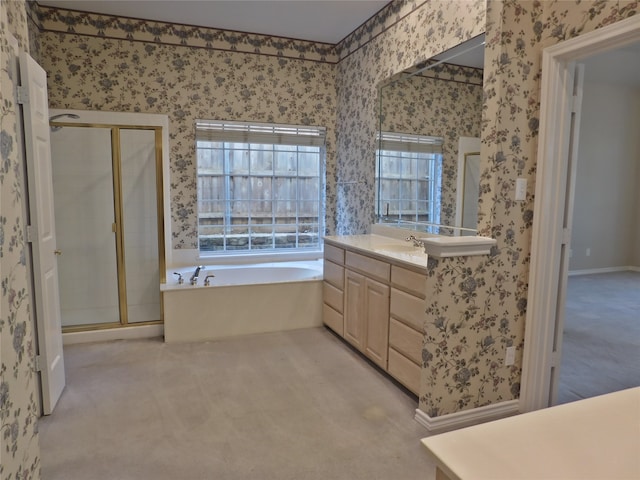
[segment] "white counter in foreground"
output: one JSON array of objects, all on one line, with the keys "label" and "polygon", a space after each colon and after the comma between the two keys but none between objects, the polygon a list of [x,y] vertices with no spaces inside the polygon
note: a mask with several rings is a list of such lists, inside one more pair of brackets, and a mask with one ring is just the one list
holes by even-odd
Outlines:
[{"label": "white counter in foreground", "polygon": [[439,470],[437,479],[466,480],[495,480],[596,479],[601,480],[626,479],[640,479],[640,387],[524,414],[426,438],[421,441],[435,460]]}]

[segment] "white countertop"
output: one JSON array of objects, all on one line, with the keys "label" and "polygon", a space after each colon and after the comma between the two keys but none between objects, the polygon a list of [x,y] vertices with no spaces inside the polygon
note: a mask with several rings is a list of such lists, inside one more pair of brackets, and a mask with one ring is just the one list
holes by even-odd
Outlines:
[{"label": "white countertop", "polygon": [[365,234],[363,235],[325,236],[325,241],[334,245],[361,252],[365,254],[380,258],[389,262],[412,267],[419,267],[426,270],[427,262],[427,255],[422,247],[417,247],[411,242],[377,234]]},{"label": "white countertop", "polygon": [[495,480],[594,479],[602,480],[625,479],[640,479],[640,387],[528,413],[426,438],[421,441],[434,458],[439,468],[451,479]]}]

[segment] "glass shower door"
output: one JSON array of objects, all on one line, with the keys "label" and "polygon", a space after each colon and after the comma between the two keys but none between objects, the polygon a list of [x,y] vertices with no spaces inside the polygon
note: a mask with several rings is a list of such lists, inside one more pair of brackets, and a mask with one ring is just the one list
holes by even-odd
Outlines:
[{"label": "glass shower door", "polygon": [[51,136],[53,185],[55,202],[55,216],[58,248],[63,254],[58,258],[61,314],[63,327],[72,327],[80,325],[119,324],[120,319],[115,235],[113,229],[114,221],[114,204],[111,141],[111,128],[65,127],[53,129]]},{"label": "glass shower door", "polygon": [[159,246],[157,178],[157,162],[156,135],[155,130],[120,129],[121,197],[122,197],[124,258],[124,264],[126,289],[127,323],[135,323],[161,320]]}]

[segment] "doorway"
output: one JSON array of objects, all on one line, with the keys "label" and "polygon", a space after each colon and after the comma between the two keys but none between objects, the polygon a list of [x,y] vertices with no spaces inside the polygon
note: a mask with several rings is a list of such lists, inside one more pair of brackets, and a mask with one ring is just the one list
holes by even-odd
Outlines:
[{"label": "doorway", "polygon": [[159,286],[165,279],[163,191],[163,134],[161,126],[135,125],[135,118],[128,124],[109,123],[108,117],[99,122],[88,122],[86,112],[56,113],[52,109],[51,136],[55,214],[59,255],[60,299],[63,333],[162,323],[162,307]]},{"label": "doorway", "polygon": [[634,387],[640,385],[640,327],[637,318],[640,311],[640,210],[640,140],[637,136],[637,127],[640,121],[640,42],[580,60],[585,67],[572,221],[571,245],[558,386],[555,402],[560,404]]},{"label": "doorway", "polygon": [[524,412],[548,407],[554,403],[561,353],[564,304],[571,232],[570,223],[573,210],[571,193],[573,184],[576,149],[571,140],[579,129],[581,88],[576,79],[576,62],[597,54],[640,42],[640,16],[635,16],[545,49],[543,55],[540,131],[536,180],[535,210],[546,214],[534,216],[529,285],[529,303],[526,323],[520,410]]}]

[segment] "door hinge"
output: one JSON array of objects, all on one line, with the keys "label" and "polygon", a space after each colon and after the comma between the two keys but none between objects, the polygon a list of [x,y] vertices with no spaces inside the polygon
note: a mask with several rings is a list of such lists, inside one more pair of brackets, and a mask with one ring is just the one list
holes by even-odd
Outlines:
[{"label": "door hinge", "polygon": [[38,372],[42,371],[41,361],[41,357],[40,355],[36,355],[34,364],[35,366],[35,371]]},{"label": "door hinge", "polygon": [[551,367],[559,368],[558,367],[560,366],[560,356],[558,351],[553,351],[551,355]]},{"label": "door hinge", "polygon": [[564,228],[562,232],[562,236],[561,243],[563,245],[569,244],[570,240],[571,234],[570,230],[568,228]]},{"label": "door hinge", "polygon": [[29,102],[29,93],[28,89],[24,86],[18,86],[17,89],[17,100],[18,104],[28,104]]},{"label": "door hinge", "polygon": [[27,225],[26,228],[26,240],[28,243],[32,243],[33,241],[34,233],[33,228],[31,225]]}]

